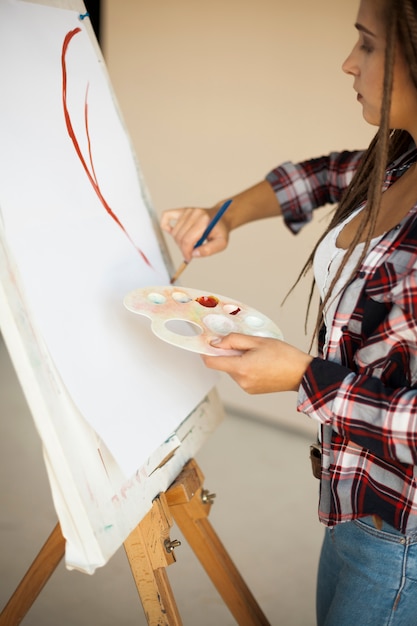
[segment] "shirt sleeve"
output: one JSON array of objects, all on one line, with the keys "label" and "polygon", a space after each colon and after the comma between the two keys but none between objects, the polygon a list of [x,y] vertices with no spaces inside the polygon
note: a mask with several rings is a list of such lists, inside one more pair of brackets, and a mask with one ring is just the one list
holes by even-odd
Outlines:
[{"label": "shirt sleeve", "polygon": [[395,389],[385,386],[379,378],[365,374],[358,374],[342,365],[319,358],[315,358],[305,373],[299,392],[297,409],[321,423],[331,425],[332,429],[346,439],[361,446],[381,458],[405,464],[417,464],[417,389],[405,387]]},{"label": "shirt sleeve", "polygon": [[[351,317],[354,323],[353,327],[346,326],[346,338],[340,349],[341,362],[318,358],[314,359],[304,375],[299,392],[297,409],[321,423],[330,425],[339,435],[368,450],[380,458],[401,463],[417,465],[417,272],[415,250],[415,222],[413,216],[411,224],[405,232],[399,244],[384,265],[372,275],[366,287],[367,294],[372,300],[389,304],[383,318],[368,336],[363,323],[360,332],[356,324],[360,312],[364,321],[365,310],[358,307]],[[355,349],[349,340],[353,333],[357,333],[358,342]]]},{"label": "shirt sleeve", "polygon": [[312,219],[313,210],[322,206],[339,202],[343,193],[350,183],[362,156],[364,151],[345,151],[341,152],[333,152],[329,155],[309,160],[295,164],[291,162],[283,163],[268,174],[266,179],[271,185],[281,206],[284,220],[286,224],[293,233],[297,233],[302,227]]}]

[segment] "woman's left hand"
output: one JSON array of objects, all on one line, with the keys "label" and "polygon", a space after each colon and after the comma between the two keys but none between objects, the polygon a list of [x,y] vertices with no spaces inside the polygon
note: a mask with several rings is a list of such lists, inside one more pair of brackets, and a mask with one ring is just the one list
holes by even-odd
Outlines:
[{"label": "woman's left hand", "polygon": [[207,367],[228,373],[243,390],[250,394],[257,394],[284,391],[297,391],[301,383],[302,378],[313,357],[289,344],[276,339],[259,337],[235,333],[231,333],[212,345],[217,348],[242,351],[241,355],[223,356],[203,356],[203,361]]}]

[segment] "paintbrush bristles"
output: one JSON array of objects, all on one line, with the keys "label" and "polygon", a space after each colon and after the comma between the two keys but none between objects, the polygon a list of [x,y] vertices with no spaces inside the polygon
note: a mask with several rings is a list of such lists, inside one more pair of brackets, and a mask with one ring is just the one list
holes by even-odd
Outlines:
[{"label": "paintbrush bristles", "polygon": [[171,285],[176,282],[176,281],[185,269],[187,267],[188,263],[187,261],[183,261],[172,278],[171,277],[170,283]]}]

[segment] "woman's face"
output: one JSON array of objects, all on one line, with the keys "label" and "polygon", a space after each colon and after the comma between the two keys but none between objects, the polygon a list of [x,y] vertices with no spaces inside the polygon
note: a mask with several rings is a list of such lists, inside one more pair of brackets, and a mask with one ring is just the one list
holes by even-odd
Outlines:
[{"label": "woman's face", "polygon": [[[358,32],[358,40],[350,54],[343,64],[343,70],[354,78],[353,88],[357,93],[357,99],[362,104],[364,120],[377,127],[380,123],[384,73],[384,59],[386,43],[384,24],[381,17],[383,0],[361,0],[355,26]],[[394,128],[407,130],[417,139],[417,90],[414,86],[410,77],[408,67],[399,46],[396,52],[390,120],[390,128]]]}]

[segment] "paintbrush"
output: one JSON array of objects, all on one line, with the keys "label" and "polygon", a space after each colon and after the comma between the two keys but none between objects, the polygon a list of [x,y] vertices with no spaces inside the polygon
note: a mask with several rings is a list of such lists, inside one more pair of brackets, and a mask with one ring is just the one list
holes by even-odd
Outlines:
[{"label": "paintbrush", "polygon": [[[223,203],[208,225],[204,231],[202,235],[194,245],[193,249],[200,247],[206,240],[212,230],[224,214],[232,202],[232,198]],[[189,261],[184,260],[175,273],[170,282],[171,285],[176,281],[188,265]]]}]

